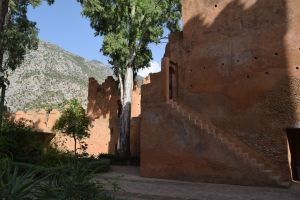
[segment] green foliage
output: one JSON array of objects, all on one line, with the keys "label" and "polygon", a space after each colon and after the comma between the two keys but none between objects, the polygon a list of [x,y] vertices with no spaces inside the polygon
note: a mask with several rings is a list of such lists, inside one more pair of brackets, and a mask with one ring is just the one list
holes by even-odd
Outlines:
[{"label": "green foliage", "polygon": [[72,137],[74,140],[74,149],[75,155],[77,152],[77,148],[76,146],[77,140],[81,140],[87,137],[89,137],[89,131],[88,133],[90,122],[90,121],[84,109],[79,101],[75,99],[71,99],[66,105],[62,112],[62,113],[61,117],[57,120],[53,128],[53,130],[60,131],[66,135]]},{"label": "green foliage", "polygon": [[27,17],[27,9],[28,3],[24,3],[24,1],[19,1],[10,5],[10,11],[7,17],[8,22],[6,24],[4,28],[3,33],[1,33],[1,40],[0,42],[2,49],[6,56],[5,62],[3,63],[3,67],[2,72],[3,72],[9,69],[14,70],[19,67],[24,59],[25,54],[27,49],[37,49],[38,45],[38,41],[37,34],[38,30],[36,27],[36,23],[30,21]]},{"label": "green foliage", "polygon": [[105,191],[102,184],[93,182],[92,179],[95,175],[94,171],[87,169],[86,163],[78,162],[80,160],[77,160],[70,165],[58,168],[44,168],[21,164],[28,167],[21,170],[17,166],[12,163],[7,163],[1,167],[0,176],[0,199],[15,200],[29,200],[34,199],[57,200],[111,200],[110,196],[116,196],[113,194],[111,195]]},{"label": "green foliage", "polygon": [[49,146],[39,159],[36,164],[43,165],[41,166],[48,167],[57,167],[65,165],[69,165],[68,164],[73,162],[74,158],[74,156],[71,152],[67,152],[59,150],[58,148],[53,146],[53,144],[50,146]]},{"label": "green foliage", "polygon": [[163,35],[165,27],[174,32],[180,30],[179,21],[181,18],[181,5],[180,0],[125,0],[79,0],[83,6],[83,14],[89,18],[92,26],[96,31],[95,35],[104,35],[104,42],[102,48],[103,53],[111,58],[111,63],[115,69],[115,73],[119,73],[123,75],[127,67],[133,67],[135,71],[141,68],[148,67],[152,58],[152,54],[148,44],[153,43],[159,43]]},{"label": "green foliage", "polygon": [[77,200],[92,200],[97,199],[102,200],[108,199],[101,184],[91,182],[91,180],[95,174],[94,171],[88,170],[87,171],[85,163],[77,162],[69,167],[68,167],[53,171],[54,172],[50,173],[48,181],[41,185],[40,189],[39,199],[60,200],[68,199]]},{"label": "green foliage", "polygon": [[[37,49],[38,45],[38,38],[37,36],[38,30],[35,22],[30,21],[27,17],[27,9],[29,5],[38,6],[41,2],[41,0],[32,0],[22,1],[10,0],[9,5],[9,11],[6,17],[6,22],[2,33],[0,33],[1,38],[0,42],[1,50],[4,53],[5,57],[4,63],[0,63],[1,65],[1,72],[3,73],[9,69],[14,70],[21,65],[27,50],[33,49]],[[53,0],[48,0],[49,5],[53,3]]]},{"label": "green foliage", "polygon": [[42,154],[43,145],[38,134],[32,130],[32,127],[28,125],[27,126],[28,122],[23,120],[16,121],[13,117],[7,116],[4,117],[3,126],[0,135],[0,152],[8,155],[15,159],[26,156],[34,156]]},{"label": "green foliage", "polygon": [[[35,161],[35,164],[37,164],[44,167],[65,167],[72,166],[75,162],[80,163],[80,164],[85,166],[85,170],[88,170],[99,173],[106,172],[110,169],[110,160],[102,158],[101,159],[97,159],[92,157],[74,157],[74,155],[69,152],[67,152],[61,151],[54,147],[50,146],[51,147],[48,147],[46,151],[39,159]],[[30,162],[30,159],[29,161],[26,162]]]},{"label": "green foliage", "polygon": [[7,168],[1,173],[0,178],[0,199],[17,200],[30,200],[34,198],[35,189],[38,184],[40,183],[41,179],[37,177],[37,172],[35,171],[28,171],[24,173],[19,173],[18,169],[16,167],[14,168],[7,166]]},{"label": "green foliage", "polygon": [[[29,5],[36,6],[41,3],[41,0],[26,0],[22,1],[16,0],[9,0],[7,7],[1,8],[1,20],[0,45],[0,86],[1,90],[0,111],[0,130],[2,125],[2,120],[4,109],[5,91],[10,83],[8,78],[9,76],[9,70],[13,71],[21,65],[25,57],[26,51],[32,49],[37,49],[38,45],[38,38],[37,36],[38,30],[35,22],[30,21],[27,17],[27,9]],[[53,0],[48,0],[49,4],[53,3]]]}]

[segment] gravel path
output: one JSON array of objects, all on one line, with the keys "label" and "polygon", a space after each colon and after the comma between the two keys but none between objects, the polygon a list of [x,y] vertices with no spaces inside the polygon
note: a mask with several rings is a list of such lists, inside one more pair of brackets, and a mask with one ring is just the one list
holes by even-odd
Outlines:
[{"label": "gravel path", "polygon": [[108,180],[117,179],[114,177],[119,177],[118,184],[123,190],[117,194],[121,199],[136,200],[295,200],[300,199],[300,197],[290,189],[262,187],[254,187],[230,185],[203,183],[197,183],[178,181],[167,180],[147,178],[143,178],[138,175],[138,168],[128,167],[113,167],[109,173],[101,174],[96,177],[97,181],[105,182]]}]

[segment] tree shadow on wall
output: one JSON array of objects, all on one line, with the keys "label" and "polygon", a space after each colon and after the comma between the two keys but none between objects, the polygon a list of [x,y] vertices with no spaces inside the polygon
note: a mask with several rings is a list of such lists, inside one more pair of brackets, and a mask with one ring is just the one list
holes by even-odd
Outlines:
[{"label": "tree shadow on wall", "polygon": [[[95,83],[89,83],[93,85],[89,90],[89,98],[88,113],[92,120],[93,125],[97,127],[92,134],[98,134],[102,135],[106,134],[110,134],[110,139],[108,143],[108,153],[114,154],[116,151],[119,135],[119,120],[118,116],[120,107],[118,90],[118,86],[117,82],[110,75],[105,81],[105,82],[99,85],[96,80],[91,80]],[[109,129],[108,132],[104,131],[107,126],[107,124],[104,124],[108,117],[108,124]],[[100,118],[101,121],[99,122],[96,121]]]},{"label": "tree shadow on wall", "polygon": [[[288,21],[286,0],[269,1],[265,0],[258,0],[247,8],[241,0],[224,1],[214,0],[212,1],[191,1],[185,4],[202,4],[203,11],[204,15],[191,18],[184,26],[183,34],[186,54],[184,60],[185,65],[184,80],[180,82],[187,92],[183,92],[181,98],[185,103],[194,108],[212,121],[215,125],[231,134],[268,160],[274,165],[286,172],[289,177],[286,136],[285,129],[289,127],[300,127],[297,117],[297,111],[300,104],[300,85],[298,68],[300,64],[299,56],[295,57],[299,52],[300,43],[298,46],[286,40],[290,21]],[[292,19],[293,12],[289,12],[289,19]],[[292,58],[294,63],[287,59],[287,55]],[[194,5],[188,5],[191,9]],[[216,18],[212,19],[215,14]]]}]

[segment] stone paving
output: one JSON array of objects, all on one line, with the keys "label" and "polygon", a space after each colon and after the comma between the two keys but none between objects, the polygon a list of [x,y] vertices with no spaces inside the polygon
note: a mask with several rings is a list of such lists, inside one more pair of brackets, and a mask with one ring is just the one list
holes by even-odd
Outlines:
[{"label": "stone paving", "polygon": [[139,168],[129,167],[112,167],[111,172],[99,175],[96,178],[97,181],[105,182],[112,179],[112,178],[119,177],[118,183],[122,190],[118,193],[118,197],[122,199],[135,200],[295,200],[300,199],[300,195],[293,190],[282,188],[258,187],[241,186],[220,184],[200,183],[177,181],[147,178],[139,177]]}]

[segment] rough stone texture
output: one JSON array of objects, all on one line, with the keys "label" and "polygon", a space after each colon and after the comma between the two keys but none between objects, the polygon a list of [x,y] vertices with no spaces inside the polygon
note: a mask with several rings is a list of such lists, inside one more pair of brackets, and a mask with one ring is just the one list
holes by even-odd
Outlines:
[{"label": "rough stone texture", "polygon": [[175,100],[193,109],[217,126],[245,144],[258,154],[265,158],[266,162],[280,170],[281,176],[286,180],[291,180],[288,156],[287,140],[285,129],[289,127],[299,127],[299,120],[300,52],[299,23],[300,13],[295,10],[300,7],[300,2],[291,0],[279,0],[275,2],[264,0],[202,0],[183,0],[183,32],[171,35],[162,64],[162,72],[151,77],[150,83],[142,87],[141,148],[141,171],[143,176],[185,179],[192,177],[202,180],[217,182],[227,181],[242,184],[264,184],[262,176],[257,172],[253,174],[253,169],[237,159],[230,158],[230,153],[182,120],[182,117],[168,111],[165,103],[169,98],[170,88],[169,71],[171,67],[176,73],[176,85],[172,92],[176,94]]},{"label": "rough stone texture", "polygon": [[[90,129],[90,138],[83,140],[88,146],[87,152],[88,154],[97,156],[101,153],[108,153],[115,154],[117,148],[119,133],[119,101],[118,84],[110,75],[100,86],[94,78],[89,78],[88,101],[87,113],[92,121]],[[49,115],[44,109],[38,112],[32,111],[25,112],[21,111],[15,113],[16,120],[22,119],[30,120],[35,130],[45,132],[52,132],[52,128],[61,114],[58,110],[52,110]],[[140,89],[135,85],[133,93],[132,114],[132,131],[131,135],[132,153],[134,155],[139,155],[139,126],[140,104]],[[73,151],[74,147],[74,142],[72,138],[65,136],[61,133],[57,133],[53,141],[60,148],[63,150]]]}]

